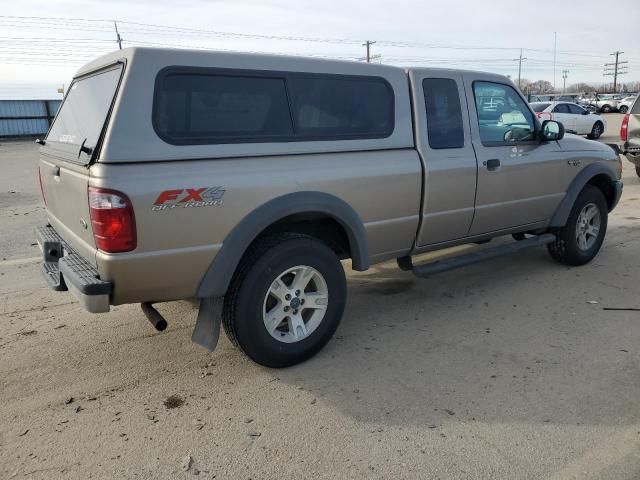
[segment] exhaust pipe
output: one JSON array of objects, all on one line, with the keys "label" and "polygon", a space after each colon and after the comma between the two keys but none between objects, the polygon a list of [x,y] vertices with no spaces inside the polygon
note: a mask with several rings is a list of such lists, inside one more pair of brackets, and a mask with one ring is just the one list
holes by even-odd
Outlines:
[{"label": "exhaust pipe", "polygon": [[149,321],[157,331],[164,331],[168,326],[167,322],[161,314],[153,307],[151,303],[147,302],[141,303],[141,308],[143,312]]}]

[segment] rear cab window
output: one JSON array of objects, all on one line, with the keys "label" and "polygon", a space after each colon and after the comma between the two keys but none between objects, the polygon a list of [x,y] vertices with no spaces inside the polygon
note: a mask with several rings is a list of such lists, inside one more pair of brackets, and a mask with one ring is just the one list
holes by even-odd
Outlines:
[{"label": "rear cab window", "polygon": [[384,138],[392,134],[394,126],[394,97],[392,88],[384,79],[376,77],[329,74],[314,74],[260,71],[245,71],[205,68],[167,67],[160,72],[156,80],[153,108],[153,126],[159,137],[170,144],[184,145],[264,142],[293,142],[297,141]]},{"label": "rear cab window", "polygon": [[425,100],[427,123],[427,129],[429,146],[434,149],[462,148],[464,144],[464,135],[462,113],[458,88],[455,80],[440,78],[425,78],[422,83]]},{"label": "rear cab window", "polygon": [[77,79],[71,84],[57,115],[46,137],[43,152],[74,163],[88,164],[92,157],[92,153],[97,148],[118,87],[123,67],[121,63],[108,68]]}]

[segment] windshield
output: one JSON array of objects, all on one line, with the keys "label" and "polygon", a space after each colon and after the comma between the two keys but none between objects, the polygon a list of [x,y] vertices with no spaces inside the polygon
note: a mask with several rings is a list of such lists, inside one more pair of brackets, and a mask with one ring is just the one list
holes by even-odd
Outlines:
[{"label": "windshield", "polygon": [[[122,68],[122,64],[115,67],[75,81],[71,85],[57,116],[46,138],[46,147],[56,154],[73,161],[87,163],[91,160],[91,152],[97,145],[106,119],[117,88]],[[83,146],[87,150],[80,151]]]},{"label": "windshield", "polygon": [[551,105],[550,103],[531,103],[530,105],[534,112],[541,112],[543,111]]}]

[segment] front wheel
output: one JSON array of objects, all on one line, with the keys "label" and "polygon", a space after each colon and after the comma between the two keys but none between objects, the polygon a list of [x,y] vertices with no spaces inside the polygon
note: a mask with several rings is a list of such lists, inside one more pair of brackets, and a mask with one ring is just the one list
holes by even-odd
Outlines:
[{"label": "front wheel", "polygon": [[629,110],[628,106],[624,105],[619,107],[619,113],[624,114],[626,114],[628,111]]},{"label": "front wheel", "polygon": [[340,322],[346,302],[346,279],[341,263],[332,250],[316,238],[295,233],[283,233],[258,241],[246,255],[234,276],[224,302],[223,325],[228,336],[246,355],[259,364],[269,367],[280,368],[295,365],[313,356],[330,340]]},{"label": "front wheel", "polygon": [[588,138],[593,139],[598,139],[602,134],[604,130],[604,126],[603,126],[602,122],[598,121],[596,122],[595,122],[590,133],[588,134]]},{"label": "front wheel", "polygon": [[566,225],[557,232],[555,241],[547,245],[549,253],[556,261],[568,265],[578,266],[590,262],[596,255],[600,249],[606,232],[608,216],[607,204],[602,193],[598,188],[588,184],[578,196],[568,217]]},{"label": "front wheel", "polygon": [[601,112],[604,113],[610,113],[612,111],[612,107],[609,105],[604,105],[603,107],[602,105]]}]

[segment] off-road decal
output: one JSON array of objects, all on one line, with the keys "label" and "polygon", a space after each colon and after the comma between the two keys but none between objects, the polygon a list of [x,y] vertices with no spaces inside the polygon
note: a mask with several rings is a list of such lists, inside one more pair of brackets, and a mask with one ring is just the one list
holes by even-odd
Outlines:
[{"label": "off-road decal", "polygon": [[223,197],[226,190],[221,186],[214,186],[212,187],[189,188],[181,189],[165,190],[159,194],[152,207],[152,211],[160,211],[169,210],[177,208],[189,208],[217,206],[222,206],[223,202]]}]

